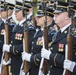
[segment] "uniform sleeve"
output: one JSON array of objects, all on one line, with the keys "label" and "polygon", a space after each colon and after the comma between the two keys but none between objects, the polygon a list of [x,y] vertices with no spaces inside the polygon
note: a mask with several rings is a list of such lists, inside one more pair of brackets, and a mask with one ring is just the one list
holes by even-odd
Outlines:
[{"label": "uniform sleeve", "polygon": [[50,62],[52,65],[53,66],[59,67],[63,67],[64,57],[64,55],[62,54],[55,53],[51,53],[50,58]]},{"label": "uniform sleeve", "polygon": [[31,52],[32,41],[35,33],[35,28],[33,26],[29,26],[28,29],[29,41],[29,52]]},{"label": "uniform sleeve", "polygon": [[31,59],[30,63],[33,65],[38,66],[40,65],[41,57],[41,53],[39,53],[37,54],[33,55],[32,54]]},{"label": "uniform sleeve", "polygon": [[76,75],[76,64],[73,70],[73,75]]},{"label": "uniform sleeve", "polygon": [[10,47],[10,53],[16,55],[22,54],[20,53],[23,52],[23,44],[18,44],[20,45],[14,45]]}]

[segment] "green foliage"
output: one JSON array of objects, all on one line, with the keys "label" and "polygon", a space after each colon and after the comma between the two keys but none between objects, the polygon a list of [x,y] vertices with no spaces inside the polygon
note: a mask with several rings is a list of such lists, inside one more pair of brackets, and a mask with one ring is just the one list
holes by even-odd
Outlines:
[{"label": "green foliage", "polygon": [[36,15],[37,11],[37,0],[33,0],[34,5],[33,7],[34,17]]}]

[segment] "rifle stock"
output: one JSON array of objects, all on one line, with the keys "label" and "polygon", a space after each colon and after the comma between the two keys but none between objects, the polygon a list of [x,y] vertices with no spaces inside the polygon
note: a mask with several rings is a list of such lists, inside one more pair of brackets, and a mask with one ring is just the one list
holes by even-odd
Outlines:
[{"label": "rifle stock", "polygon": [[[9,65],[2,65],[2,71],[1,75],[9,75],[8,66]],[[6,38],[5,37],[6,40],[6,44],[9,44],[9,28],[7,23],[5,26]],[[6,63],[9,59],[9,53],[7,52],[6,51],[4,56]]]},{"label": "rifle stock", "polygon": [[[45,14],[45,16],[44,27],[43,31],[44,43],[45,49],[49,50],[48,49],[48,33],[47,24],[47,20],[46,7],[46,2],[47,1],[43,2],[43,10]],[[48,71],[48,66],[47,61],[48,60],[44,59],[43,69],[44,75],[47,75]],[[44,7],[45,7],[45,8],[44,9]]]},{"label": "rifle stock", "polygon": [[[29,47],[28,40],[28,32],[27,28],[24,32],[24,39],[25,47],[24,45],[25,49],[25,52],[29,53],[28,52],[29,48],[28,45]],[[28,71],[28,62],[26,61],[24,61],[24,69],[25,75],[27,75]]]},{"label": "rifle stock", "polygon": [[[28,35],[28,31],[27,18],[27,12],[25,7],[24,9],[24,2],[25,4],[24,0],[23,1],[23,10],[24,14],[23,12],[23,17],[26,17],[26,26],[24,23],[24,41],[23,46],[24,48],[22,49],[26,50],[24,51],[28,53],[29,51],[29,46]],[[27,61],[24,60],[23,68],[24,68],[25,75],[27,75],[29,67],[28,69],[28,65],[29,66]]]},{"label": "rifle stock", "polygon": [[[73,44],[73,39],[72,35],[67,34],[69,35],[67,37],[68,47],[67,58],[68,60],[72,60],[72,56]],[[66,70],[65,75],[71,75],[71,72],[68,70]]]},{"label": "rifle stock", "polygon": [[[45,24],[43,32],[44,40],[45,49],[48,49],[48,35],[47,26]],[[47,68],[48,63],[47,65],[47,61],[48,60],[44,59],[43,69],[44,75],[47,75],[48,71],[48,66]]]}]

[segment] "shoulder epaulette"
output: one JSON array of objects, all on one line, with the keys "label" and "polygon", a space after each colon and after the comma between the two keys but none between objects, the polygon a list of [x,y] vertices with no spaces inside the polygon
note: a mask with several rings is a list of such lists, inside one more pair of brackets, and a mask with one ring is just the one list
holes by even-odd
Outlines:
[{"label": "shoulder epaulette", "polygon": [[15,23],[15,22],[11,17],[10,22],[11,23]]},{"label": "shoulder epaulette", "polygon": [[27,21],[27,25],[30,26],[32,26],[33,25],[31,21]]}]

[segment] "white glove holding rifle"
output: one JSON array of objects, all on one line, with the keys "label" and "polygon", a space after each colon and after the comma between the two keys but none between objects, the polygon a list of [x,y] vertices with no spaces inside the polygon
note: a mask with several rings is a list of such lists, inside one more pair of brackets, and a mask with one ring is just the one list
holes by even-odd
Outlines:
[{"label": "white glove holding rifle", "polygon": [[22,60],[24,61],[25,60],[29,62],[30,62],[31,54],[30,53],[22,52]]},{"label": "white glove holding rifle", "polygon": [[49,60],[51,52],[51,51],[44,48],[42,48],[41,53],[41,57],[46,59]]},{"label": "white glove holding rifle", "polygon": [[6,63],[5,59],[2,60],[2,64],[5,65],[9,65],[11,62],[11,58],[9,58],[9,59]]},{"label": "white glove holding rifle", "polygon": [[3,52],[6,51],[6,52],[10,52],[10,49],[11,45],[4,44],[3,47]]},{"label": "white glove holding rifle", "polygon": [[68,70],[72,72],[73,72],[74,66],[75,68],[76,63],[69,60],[64,60],[64,64],[63,67]]}]

